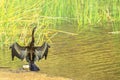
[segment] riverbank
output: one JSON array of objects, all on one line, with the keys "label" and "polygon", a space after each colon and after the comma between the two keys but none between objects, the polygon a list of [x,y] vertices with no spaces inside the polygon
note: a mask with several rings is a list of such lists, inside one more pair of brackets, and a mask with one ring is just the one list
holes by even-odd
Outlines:
[{"label": "riverbank", "polygon": [[46,74],[39,73],[37,72],[10,72],[4,71],[0,71],[0,80],[72,80],[70,79],[61,77],[57,77],[49,76]]}]

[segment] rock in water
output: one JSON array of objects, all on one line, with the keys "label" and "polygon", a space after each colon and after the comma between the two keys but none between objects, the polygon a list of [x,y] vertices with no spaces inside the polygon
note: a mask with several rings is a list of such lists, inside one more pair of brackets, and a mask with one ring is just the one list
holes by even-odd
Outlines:
[{"label": "rock in water", "polygon": [[29,71],[30,66],[28,64],[24,64],[26,65],[23,65],[23,70],[25,70]]}]

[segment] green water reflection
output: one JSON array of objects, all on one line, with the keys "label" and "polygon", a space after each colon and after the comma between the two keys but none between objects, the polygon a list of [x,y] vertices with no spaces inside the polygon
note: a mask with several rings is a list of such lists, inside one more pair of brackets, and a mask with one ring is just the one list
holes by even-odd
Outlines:
[{"label": "green water reflection", "polygon": [[[54,37],[53,41],[54,42],[50,44],[51,46],[47,60],[44,60],[44,59],[39,62],[36,62],[36,63],[40,68],[41,69],[40,73],[45,73],[51,76],[61,76],[70,78],[74,80],[118,80],[120,77],[120,43],[119,39],[116,39],[119,37],[116,37],[112,34],[108,34],[108,32],[106,32],[111,30],[101,28],[103,29],[93,28],[95,29],[83,31],[78,34],[79,35],[73,36],[66,34],[61,33]],[[27,62],[23,61],[21,61],[16,58],[15,61],[11,61],[11,54],[9,48],[5,49],[0,51],[0,66],[10,66],[12,69],[21,67],[21,66]]]}]

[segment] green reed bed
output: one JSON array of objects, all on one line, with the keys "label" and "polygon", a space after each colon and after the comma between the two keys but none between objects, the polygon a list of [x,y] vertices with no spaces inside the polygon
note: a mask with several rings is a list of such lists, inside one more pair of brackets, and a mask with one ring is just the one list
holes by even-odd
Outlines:
[{"label": "green reed bed", "polygon": [[102,24],[103,25],[110,22],[110,23],[114,24],[112,26],[114,31],[119,30],[119,25],[115,22],[119,22],[120,20],[120,5],[119,7],[120,1],[118,0],[1,0],[0,3],[0,45],[1,47],[7,45],[8,45],[16,41],[24,45],[28,44],[29,40],[30,42],[31,35],[31,31],[34,26],[37,26],[38,28],[36,33],[36,44],[42,44],[40,43],[44,41],[48,41],[52,42],[51,38],[52,39],[58,32],[61,32],[69,34],[69,32],[62,31],[60,30],[55,30],[59,27],[63,25],[70,24],[75,25],[77,24],[78,31],[80,31],[82,27],[88,28],[93,26],[96,25]]},{"label": "green reed bed", "polygon": [[[76,4],[80,5],[79,6],[79,10],[77,12],[77,17],[79,17],[78,20],[79,18],[78,24],[80,25],[79,27],[86,25],[84,26],[89,27],[88,25],[90,25],[103,24],[103,25],[108,22],[115,22],[120,20],[119,15],[120,17],[120,6],[118,5],[120,2],[119,0],[80,0],[80,2]],[[78,4],[80,3],[81,5]]]}]

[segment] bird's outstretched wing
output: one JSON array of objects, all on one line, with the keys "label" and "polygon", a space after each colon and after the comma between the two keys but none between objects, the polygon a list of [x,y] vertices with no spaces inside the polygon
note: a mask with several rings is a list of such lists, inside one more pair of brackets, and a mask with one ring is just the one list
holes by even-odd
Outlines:
[{"label": "bird's outstretched wing", "polygon": [[43,58],[45,57],[45,59],[47,59],[48,51],[48,49],[51,47],[47,44],[49,43],[44,42],[46,43],[43,43],[43,45],[39,47],[34,47],[35,51],[36,59],[34,60],[38,60],[38,61]]},{"label": "bird's outstretched wing", "polygon": [[20,59],[22,60],[26,57],[27,53],[27,48],[25,47],[20,46],[17,42],[13,43],[10,47],[12,54],[12,59],[13,61],[15,56]]}]

